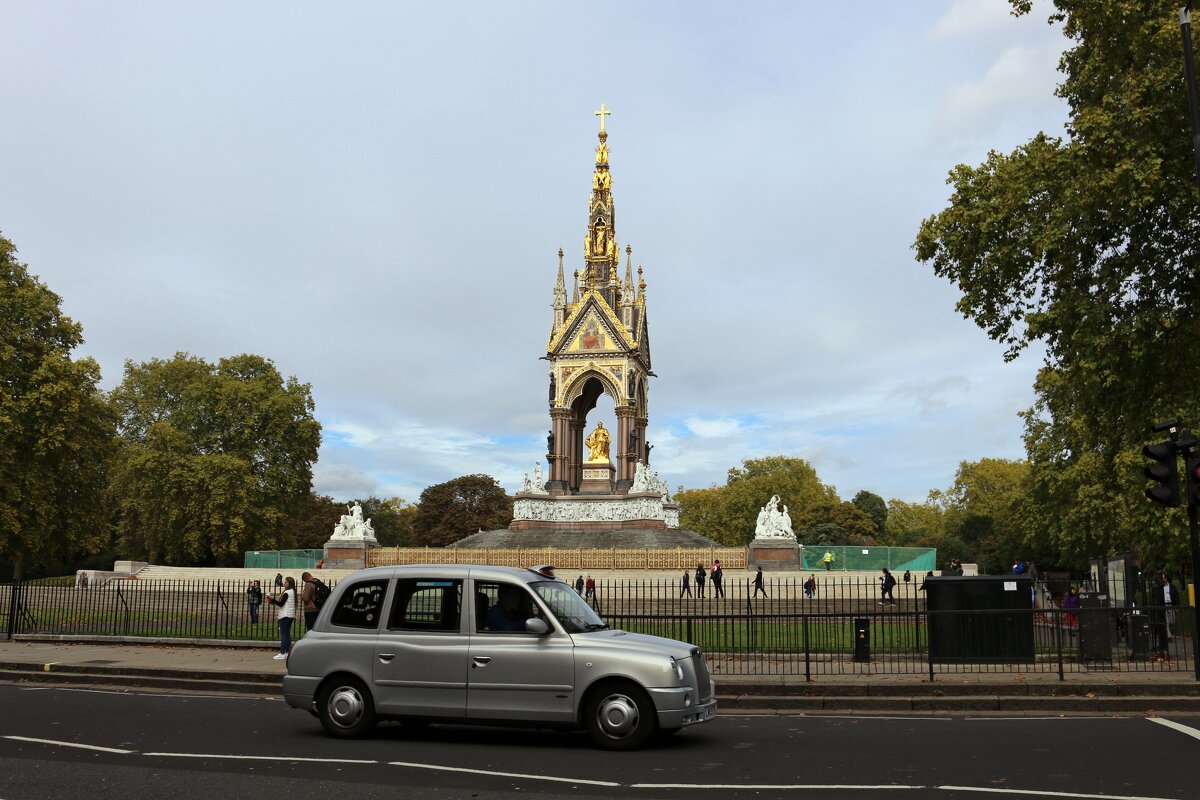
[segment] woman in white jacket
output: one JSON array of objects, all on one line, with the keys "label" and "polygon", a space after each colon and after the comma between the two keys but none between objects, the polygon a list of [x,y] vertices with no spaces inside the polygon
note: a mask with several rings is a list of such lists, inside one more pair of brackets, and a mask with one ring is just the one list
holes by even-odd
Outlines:
[{"label": "woman in white jacket", "polygon": [[291,628],[296,615],[297,599],[298,595],[294,578],[290,577],[284,578],[284,588],[282,593],[276,597],[267,597],[268,602],[280,607],[277,617],[281,641],[279,653],[274,656],[274,660],[285,660],[290,650],[291,644]]}]

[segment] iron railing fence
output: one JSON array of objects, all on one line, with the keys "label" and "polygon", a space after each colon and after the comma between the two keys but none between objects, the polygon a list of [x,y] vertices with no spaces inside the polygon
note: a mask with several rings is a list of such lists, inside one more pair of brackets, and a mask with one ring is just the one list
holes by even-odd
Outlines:
[{"label": "iron railing fence", "polygon": [[[746,572],[725,579],[720,594],[709,581],[700,596],[694,584],[682,597],[680,581],[657,579],[600,580],[588,601],[612,627],[684,640],[704,649],[714,674],[803,675],[807,678],[837,674],[941,674],[995,672],[1067,673],[1164,670],[1185,673],[1193,670],[1192,608],[1155,605],[1152,587],[1136,587],[1127,592],[1135,606],[1064,609],[1040,587],[1034,608],[1022,610],[928,611],[919,578],[896,584],[893,601],[884,600],[875,579],[817,573],[806,590],[806,577],[767,577],[760,593]],[[100,586],[78,587],[70,580],[0,584],[0,629],[10,638],[32,635],[72,638],[126,638],[165,641],[197,640],[261,642],[266,647],[278,641],[275,606],[265,603],[258,610],[258,623],[251,621],[246,582],[234,580],[117,580]],[[304,635],[302,617],[295,622],[295,637]]]}]

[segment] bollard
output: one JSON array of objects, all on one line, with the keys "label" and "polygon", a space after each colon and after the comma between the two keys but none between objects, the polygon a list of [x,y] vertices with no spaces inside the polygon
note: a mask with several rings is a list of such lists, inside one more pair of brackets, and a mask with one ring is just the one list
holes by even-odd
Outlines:
[{"label": "bollard", "polygon": [[855,624],[854,661],[866,662],[871,660],[870,651],[870,621],[866,618],[856,618]]}]

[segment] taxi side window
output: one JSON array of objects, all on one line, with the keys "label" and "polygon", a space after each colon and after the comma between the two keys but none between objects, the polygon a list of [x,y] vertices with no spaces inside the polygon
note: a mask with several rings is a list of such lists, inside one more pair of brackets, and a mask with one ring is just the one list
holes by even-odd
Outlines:
[{"label": "taxi side window", "polygon": [[399,579],[388,623],[389,630],[400,630],[458,632],[462,592],[462,581],[446,579]]},{"label": "taxi side window", "polygon": [[332,625],[368,629],[374,629],[378,627],[387,581],[383,580],[371,580],[357,583],[348,588],[340,597],[331,617]]},{"label": "taxi side window", "polygon": [[476,581],[474,585],[475,593],[475,630],[479,632],[500,633],[525,633],[525,620],[531,617],[542,617],[541,610],[533,601],[529,591],[521,585],[494,582]]}]

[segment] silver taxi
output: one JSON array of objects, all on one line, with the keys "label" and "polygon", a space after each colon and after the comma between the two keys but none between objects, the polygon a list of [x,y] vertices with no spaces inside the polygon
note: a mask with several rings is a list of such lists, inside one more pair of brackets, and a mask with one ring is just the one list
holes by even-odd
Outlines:
[{"label": "silver taxi", "polygon": [[638,748],[657,730],[668,734],[712,718],[716,711],[715,689],[700,649],[685,642],[610,629],[570,586],[531,570],[471,565],[416,565],[365,569],[341,580],[325,603],[313,628],[292,648],[282,686],[287,704],[316,714],[329,736],[352,737],[366,734],[380,718],[420,724],[431,722],[526,724],[587,730],[596,746],[617,750]]}]

